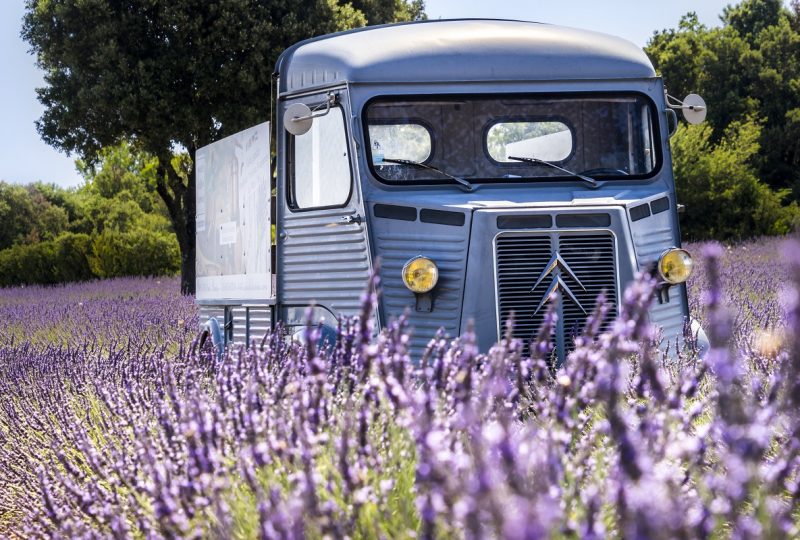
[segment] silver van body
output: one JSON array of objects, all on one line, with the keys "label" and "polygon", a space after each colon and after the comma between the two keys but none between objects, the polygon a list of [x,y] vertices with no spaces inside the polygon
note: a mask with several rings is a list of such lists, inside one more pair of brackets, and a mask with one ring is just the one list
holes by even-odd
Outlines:
[{"label": "silver van body", "polygon": [[[612,319],[626,286],[638,271],[652,271],[664,251],[681,245],[669,144],[669,112],[663,84],[643,50],[625,40],[594,32],[528,22],[496,20],[451,20],[371,27],[307,40],[288,48],[278,60],[276,110],[272,134],[276,142],[274,296],[254,303],[204,300],[201,304],[202,323],[214,317],[225,341],[244,341],[258,337],[280,320],[289,329],[302,327],[307,306],[314,305],[314,318],[335,329],[338,318],[357,314],[368,275],[378,267],[382,294],[377,315],[381,326],[406,313],[412,330],[411,353],[418,356],[440,327],[451,337],[462,334],[472,321],[481,350],[487,350],[501,335],[512,316],[515,336],[526,342],[537,332],[547,310],[545,299],[558,289],[555,351],[562,360],[603,292],[612,306]],[[685,285],[663,285],[649,315],[672,344],[681,339],[689,316]],[[406,262],[420,255],[436,262],[439,282],[428,294],[417,294],[408,289],[401,276]],[[283,128],[287,108],[301,102],[316,115],[308,135],[293,136]]]}]

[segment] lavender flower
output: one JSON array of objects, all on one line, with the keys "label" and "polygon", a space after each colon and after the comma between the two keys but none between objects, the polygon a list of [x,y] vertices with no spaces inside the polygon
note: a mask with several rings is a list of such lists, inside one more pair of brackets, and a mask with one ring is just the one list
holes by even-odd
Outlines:
[{"label": "lavender flower", "polygon": [[192,300],[179,295],[177,281],[123,280],[56,287],[0,290],[0,317],[12,323],[0,328],[0,537],[172,538],[437,537],[544,538],[548,537],[735,538],[799,536],[800,485],[800,251],[794,239],[780,259],[780,239],[772,239],[729,247],[708,246],[689,285],[692,311],[708,331],[712,349],[701,359],[695,347],[672,343],[668,355],[648,317],[653,302],[653,283],[643,275],[630,285],[615,312],[602,297],[562,366],[551,361],[556,312],[551,308],[530,344],[511,339],[511,332],[486,354],[479,354],[471,328],[453,341],[438,333],[420,360],[409,356],[407,322],[401,318],[374,336],[377,277],[369,283],[358,318],[339,321],[336,344],[318,347],[318,329],[309,325],[302,344],[285,341],[279,329],[244,348],[229,348],[220,359],[193,344],[197,318]]}]

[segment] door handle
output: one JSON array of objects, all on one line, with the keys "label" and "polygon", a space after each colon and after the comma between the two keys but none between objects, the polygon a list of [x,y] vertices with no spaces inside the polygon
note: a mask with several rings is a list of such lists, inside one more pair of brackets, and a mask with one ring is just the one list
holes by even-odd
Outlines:
[{"label": "door handle", "polygon": [[362,217],[357,214],[355,215],[346,216],[342,217],[340,221],[345,224],[359,224],[359,226],[362,222]]}]

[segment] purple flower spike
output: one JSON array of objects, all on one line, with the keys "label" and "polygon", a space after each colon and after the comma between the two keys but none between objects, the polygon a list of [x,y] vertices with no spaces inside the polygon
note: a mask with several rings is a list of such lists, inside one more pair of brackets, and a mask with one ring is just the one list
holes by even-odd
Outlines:
[{"label": "purple flower spike", "polygon": [[0,316],[11,323],[0,330],[0,536],[42,538],[366,537],[579,538],[778,538],[798,536],[800,490],[800,245],[790,239],[784,260],[777,257],[782,240],[770,239],[734,246],[707,245],[688,286],[691,311],[707,331],[712,347],[703,359],[680,341],[666,344],[653,322],[670,305],[658,303],[651,278],[638,275],[620,299],[603,297],[570,344],[565,363],[557,366],[552,352],[559,305],[552,303],[531,343],[515,339],[510,325],[493,348],[481,354],[473,326],[456,339],[437,332],[421,359],[412,356],[406,317],[377,328],[378,277],[371,278],[358,317],[337,320],[338,336],[330,347],[319,346],[319,327],[308,323],[301,343],[285,341],[281,329],[218,357],[192,345],[198,320],[193,301],[179,295],[177,281],[123,280],[57,287],[0,290]]}]

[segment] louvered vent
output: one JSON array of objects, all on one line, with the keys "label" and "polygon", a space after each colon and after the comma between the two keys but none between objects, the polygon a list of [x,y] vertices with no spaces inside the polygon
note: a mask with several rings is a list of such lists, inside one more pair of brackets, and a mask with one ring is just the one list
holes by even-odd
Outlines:
[{"label": "louvered vent", "polygon": [[[614,237],[608,233],[567,232],[535,233],[503,233],[496,239],[497,291],[500,331],[502,335],[510,316],[514,316],[514,337],[523,340],[527,355],[530,339],[537,334],[547,309],[547,305],[539,306],[548,290],[553,286],[570,291],[562,290],[557,329],[552,338],[560,360],[573,348],[574,337],[583,330],[588,316],[594,309],[598,295],[604,290],[607,299],[615,304],[617,297]],[[616,316],[616,304],[605,321],[607,326]]]}]

